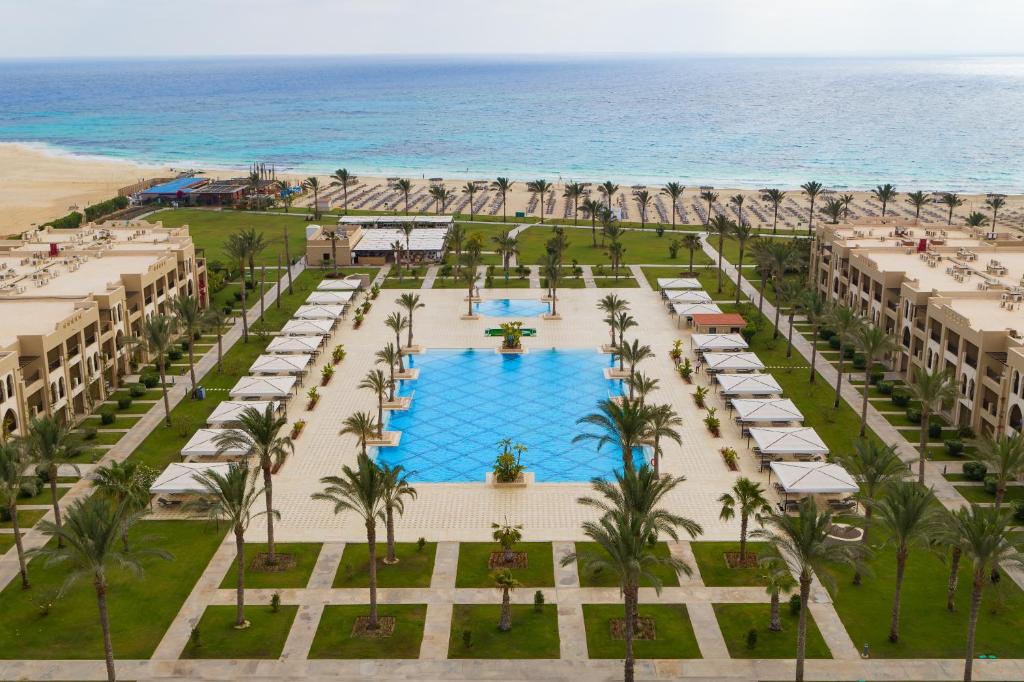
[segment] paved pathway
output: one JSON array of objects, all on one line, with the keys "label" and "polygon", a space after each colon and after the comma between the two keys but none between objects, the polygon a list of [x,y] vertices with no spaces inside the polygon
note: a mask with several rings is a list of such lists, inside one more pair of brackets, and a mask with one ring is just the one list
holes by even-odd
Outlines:
[{"label": "paved pathway", "polygon": [[532,225],[529,223],[516,224],[517,225],[509,231],[509,236],[513,237],[517,237],[524,231]]},{"label": "paved pathway", "polygon": [[582,273],[581,277],[584,283],[585,288],[598,288],[594,278],[592,266],[590,265],[585,265],[581,264],[580,267]]},{"label": "paved pathway", "polygon": [[637,282],[641,290],[651,291],[653,290],[648,280],[643,271],[642,266],[638,265],[630,265],[629,268],[633,276]]},{"label": "paved pathway", "polygon": [[530,288],[537,289],[541,288],[540,269],[539,265],[529,265],[530,272],[529,276]]},{"label": "paved pathway", "polygon": [[421,288],[426,289],[432,289],[440,268],[436,265],[428,266]]}]

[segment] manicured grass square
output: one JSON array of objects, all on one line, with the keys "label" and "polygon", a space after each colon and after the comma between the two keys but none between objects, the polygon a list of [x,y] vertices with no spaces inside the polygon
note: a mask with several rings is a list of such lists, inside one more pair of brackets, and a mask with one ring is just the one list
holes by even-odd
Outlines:
[{"label": "manicured grass square", "polygon": [[[985,490],[984,486],[974,485],[959,485],[955,488],[964,498],[973,503],[985,503],[994,504],[995,500],[995,495]],[[1009,485],[1006,489],[1003,500],[1004,504],[1009,504],[1020,500],[1024,500],[1024,486],[1014,485]]]},{"label": "manicured grass square", "polygon": [[[634,640],[634,656],[639,659],[662,659],[701,658],[700,652],[685,604],[640,604],[638,611],[640,617],[655,618],[656,640]],[[612,659],[623,658],[625,654],[625,641],[611,637],[611,620],[624,617],[624,606],[620,604],[583,604],[583,610],[589,658]]]},{"label": "manicured grass square", "polygon": [[378,604],[378,616],[395,618],[395,630],[391,637],[382,639],[356,638],[350,636],[357,617],[368,615],[368,605],[329,605],[325,607],[308,658],[318,659],[414,659],[419,657],[426,614],[427,605]]},{"label": "manicured grass square", "polygon": [[[41,519],[47,512],[47,510],[22,510],[18,510],[18,518],[19,526],[22,531],[26,530],[31,527]],[[0,521],[0,528],[12,528],[13,524],[12,520]]]},{"label": "manicured grass square", "polygon": [[[697,561],[702,579],[706,586],[756,586],[765,584],[762,576],[765,572],[761,567],[745,568],[732,568],[727,565],[724,554],[728,552],[739,552],[739,541],[735,542],[694,542],[690,544]],[[767,548],[766,543],[757,543],[747,542],[747,551],[763,555]]]},{"label": "manicured grass square", "polygon": [[[558,628],[557,605],[545,604],[538,613],[532,605],[511,605],[512,626],[510,632],[501,632],[498,628],[500,613],[500,604],[488,605],[474,605],[456,604],[453,608],[452,624],[448,655],[450,659],[466,658],[473,659],[556,659],[560,657],[560,643]],[[472,630],[472,646],[468,648],[464,645],[463,632],[467,629]],[[496,589],[496,600],[500,598]]]},{"label": "manicured grass square", "polygon": [[[594,575],[584,569],[585,561],[577,560],[576,564],[582,587],[619,587],[618,577],[613,573],[601,572]],[[663,587],[679,586],[679,581],[677,575],[672,567],[659,565],[650,567],[649,571],[660,579]],[[587,542],[575,542],[576,552],[580,555],[592,554],[604,555],[604,551],[597,543]],[[658,542],[651,551],[658,557],[669,557],[670,553],[667,544],[663,542]]]},{"label": "manicured grass square", "polygon": [[[22,497],[17,500],[17,505],[52,505],[52,497],[49,483],[39,489],[37,493],[30,497]],[[71,489],[58,487],[57,490],[58,501]]]},{"label": "manicured grass square", "polygon": [[[314,543],[302,544],[276,544],[275,549],[278,554],[291,554],[296,562],[295,568],[285,571],[278,572],[266,571],[256,571],[251,568],[253,561],[259,553],[266,552],[267,547],[266,543],[245,543],[245,584],[247,588],[301,588],[306,587],[322,546]],[[235,588],[237,578],[237,563],[233,560],[231,566],[220,586],[222,588]]]},{"label": "manicured grass square", "polygon": [[201,645],[197,647],[190,641],[181,654],[182,659],[275,659],[280,657],[298,608],[294,605],[281,605],[277,614],[267,605],[248,605],[245,610],[245,618],[251,623],[250,627],[240,630],[234,629],[236,606],[207,606],[198,625]]},{"label": "manicured grass square", "polygon": [[[456,587],[462,588],[485,587],[494,587],[494,582],[490,577],[494,570],[487,567],[491,552],[502,551],[498,543],[461,543],[459,547],[459,557],[456,581]],[[528,553],[528,566],[522,569],[510,569],[522,587],[554,587],[553,549],[551,543],[539,543],[528,542],[516,544],[512,551]]]},{"label": "manicured grass square", "polygon": [[9,549],[13,547],[15,543],[14,534],[0,534],[0,554],[6,553]]},{"label": "manicured grass square", "polygon": [[[399,560],[398,564],[388,565],[383,563],[387,548],[386,543],[377,543],[377,577],[378,587],[429,587],[433,571],[436,543],[427,543],[420,552],[415,543],[396,543],[396,556]],[[369,567],[368,548],[366,543],[346,543],[333,584],[334,588],[369,588]]]},{"label": "manicured grass square", "polygon": [[125,434],[125,432],[99,432],[93,438],[84,440],[84,444],[87,446],[94,445],[115,445]]},{"label": "manicured grass square", "polygon": [[[749,604],[714,604],[714,610],[731,657],[736,658],[795,658],[798,616],[790,613],[788,604],[784,598],[780,610],[782,629],[779,633],[769,630],[770,616],[770,603]],[[831,658],[831,654],[817,627],[812,614],[808,613],[806,652],[807,658]],[[751,650],[747,645],[747,633],[754,628],[758,636],[756,646]]]}]

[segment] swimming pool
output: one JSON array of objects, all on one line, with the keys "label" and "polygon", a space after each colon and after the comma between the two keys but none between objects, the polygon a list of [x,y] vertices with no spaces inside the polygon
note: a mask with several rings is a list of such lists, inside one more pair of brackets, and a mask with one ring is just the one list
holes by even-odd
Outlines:
[{"label": "swimming pool", "polygon": [[479,302],[474,304],[474,311],[478,314],[491,317],[535,317],[550,312],[550,303],[533,299],[494,299]]},{"label": "swimming pool", "polygon": [[522,460],[538,482],[588,481],[595,476],[608,476],[622,465],[618,448],[607,446],[598,453],[594,441],[572,444],[572,439],[584,430],[575,420],[595,410],[598,401],[622,393],[622,382],[605,380],[603,370],[613,364],[612,356],[584,350],[536,350],[522,355],[502,355],[490,350],[431,350],[421,355],[410,356],[410,365],[421,370],[417,382],[403,382],[398,394],[414,396],[410,410],[390,412],[388,428],[403,432],[399,447],[378,449],[377,459],[390,465],[400,464],[411,472],[410,480],[424,482],[483,482],[498,453],[497,442],[506,437],[529,447]]}]

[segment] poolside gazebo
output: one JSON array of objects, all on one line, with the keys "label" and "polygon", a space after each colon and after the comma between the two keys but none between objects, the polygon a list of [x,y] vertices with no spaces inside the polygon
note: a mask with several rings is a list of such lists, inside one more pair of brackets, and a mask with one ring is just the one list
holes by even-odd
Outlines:
[{"label": "poolside gazebo", "polygon": [[300,354],[265,354],[258,356],[250,367],[250,372],[254,374],[279,375],[301,375],[305,373],[312,359],[312,355],[307,353]]},{"label": "poolside gazebo", "polygon": [[736,412],[736,422],[741,424],[774,423],[802,423],[804,418],[802,414],[791,400],[783,398],[752,399],[739,398],[728,401],[729,406]]},{"label": "poolside gazebo", "polygon": [[165,470],[158,476],[150,487],[150,492],[157,497],[157,501],[163,506],[169,506],[173,504],[180,504],[180,500],[169,502],[159,496],[166,495],[175,497],[201,495],[206,493],[206,487],[196,478],[206,472],[213,471],[225,476],[230,470],[232,463],[224,462],[204,462],[200,463],[190,462],[170,463]]},{"label": "poolside gazebo", "polygon": [[721,313],[722,311],[718,305],[713,303],[688,303],[670,302],[671,313],[677,315],[677,327],[681,326],[684,319],[690,324],[694,315],[713,313]]},{"label": "poolside gazebo", "polygon": [[311,305],[339,305],[346,306],[349,304],[354,293],[353,291],[313,291],[307,298],[305,303]]},{"label": "poolside gazebo", "polygon": [[220,452],[216,442],[217,438],[226,433],[232,432],[244,438],[248,438],[242,431],[230,429],[208,429],[204,428],[197,431],[181,450],[180,453],[184,461],[188,461],[218,457],[237,459],[245,458],[251,451],[251,447],[247,448],[233,447]]},{"label": "poolside gazebo", "polygon": [[659,289],[664,292],[674,290],[698,290],[703,288],[700,282],[695,278],[657,278],[656,282]]},{"label": "poolside gazebo", "polygon": [[[840,465],[829,462],[807,462],[773,461],[770,465],[770,473],[778,480],[775,484],[777,490],[787,497],[783,507],[788,510],[791,506],[790,495],[801,497],[816,495],[834,496],[839,495],[853,495],[859,491],[859,486],[854,478]],[[846,509],[856,505],[831,497],[828,502],[829,506]]]},{"label": "poolside gazebo", "polygon": [[208,418],[207,423],[212,426],[232,426],[237,424],[239,416],[247,409],[252,408],[263,413],[270,404],[275,412],[281,408],[281,403],[277,401],[254,400],[250,401],[244,400],[232,400],[219,403]]},{"label": "poolside gazebo", "polygon": [[336,320],[344,314],[345,306],[341,305],[302,305],[297,309],[293,315],[293,319],[310,320]]},{"label": "poolside gazebo", "polygon": [[780,396],[783,392],[782,388],[771,374],[764,374],[760,373],[746,374],[721,373],[713,375],[721,393],[726,396]]},{"label": "poolside gazebo", "polygon": [[281,335],[288,336],[306,336],[310,335],[331,336],[334,326],[334,320],[308,319],[292,319],[285,323],[281,330]]},{"label": "poolside gazebo", "polygon": [[274,399],[287,400],[297,385],[297,379],[292,376],[277,376],[255,377],[240,377],[229,393],[231,398],[240,400],[255,399],[265,400]]},{"label": "poolside gazebo", "polygon": [[747,350],[749,345],[745,339],[739,334],[709,334],[695,333],[691,335],[691,346],[696,353],[700,354],[708,352],[739,352]]},{"label": "poolside gazebo", "polygon": [[271,340],[266,349],[266,353],[281,354],[285,354],[304,353],[311,354],[315,357],[319,352],[321,347],[325,342],[326,337],[322,335],[313,335],[309,336],[281,336],[275,337]]},{"label": "poolside gazebo", "polygon": [[720,372],[759,372],[766,368],[754,352],[745,352],[728,353],[720,352],[708,352],[703,355],[703,360],[709,374]]},{"label": "poolside gazebo", "polygon": [[349,291],[353,292],[359,290],[363,283],[358,279],[323,279],[317,286],[317,291],[338,292]]}]

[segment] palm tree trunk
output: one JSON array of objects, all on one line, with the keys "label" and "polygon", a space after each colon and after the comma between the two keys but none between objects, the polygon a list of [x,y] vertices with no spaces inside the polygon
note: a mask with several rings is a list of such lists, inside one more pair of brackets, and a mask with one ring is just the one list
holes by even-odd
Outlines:
[{"label": "palm tree trunk", "polygon": [[742,272],[742,267],[744,256],[744,247],[741,245],[739,253],[739,257],[737,267],[736,289],[735,296],[735,304],[738,305],[740,301]]},{"label": "palm tree trunk", "polygon": [[788,324],[787,347],[786,357],[789,358],[792,356],[792,351],[793,325],[795,313],[795,308],[791,306],[789,315],[788,316]]},{"label": "palm tree trunk", "polygon": [[813,334],[812,343],[812,354],[810,368],[809,383],[815,383],[816,379],[816,360],[818,340],[818,325],[816,322],[812,329]]},{"label": "palm tree trunk", "polygon": [[248,326],[247,315],[246,298],[245,296],[246,290],[244,264],[243,262],[241,269],[241,276],[240,280],[241,288],[241,297],[240,299],[243,330],[243,342],[248,343]]},{"label": "palm tree trunk", "polygon": [[717,286],[717,293],[721,293],[722,289],[723,274],[722,267],[722,252],[724,244],[724,236],[719,235],[718,244],[718,263]]},{"label": "palm tree trunk", "polygon": [[235,531],[236,551],[236,617],[235,628],[243,628],[245,624],[244,610],[245,602],[245,595],[244,591],[245,577],[244,538],[242,529],[236,527]]},{"label": "palm tree trunk", "polygon": [[[921,424],[919,441],[920,447],[920,456],[918,462],[918,480],[919,484],[923,485],[925,480],[925,463],[927,456],[927,446],[928,432],[930,417],[928,406],[923,401],[921,404]],[[998,489],[997,494],[996,507],[998,508],[999,501],[998,496]]]},{"label": "palm tree trunk", "polygon": [[401,351],[400,336],[400,331],[396,330],[396,346],[398,357],[398,364],[400,374],[405,372],[403,356]]},{"label": "palm tree trunk", "polygon": [[378,438],[382,438],[383,420],[383,394],[378,394]]},{"label": "palm tree trunk", "polygon": [[273,496],[273,488],[271,467],[269,460],[262,465],[263,473],[267,523],[267,542],[268,548],[266,562],[269,565],[275,565],[277,562],[274,531],[273,504],[272,500]]},{"label": "palm tree trunk", "polygon": [[384,563],[390,565],[398,563],[395,551],[394,516],[392,505],[387,505],[385,519],[386,523],[387,553]]},{"label": "palm tree trunk", "polygon": [[165,410],[165,418],[166,426],[170,427],[172,423],[170,415],[170,411],[168,393],[166,383],[165,360],[162,354],[158,361],[159,371],[161,383],[162,394]]},{"label": "palm tree trunk", "polygon": [[776,204],[774,205],[773,228],[773,235],[777,233],[777,223],[778,209],[778,205]]},{"label": "palm tree trunk", "polygon": [[218,330],[217,337],[218,356],[217,367],[217,372],[222,373],[223,348],[222,347],[222,334]]},{"label": "palm tree trunk", "polygon": [[194,363],[194,345],[195,341],[191,332],[190,331],[189,336],[188,356],[189,360],[190,377],[191,385],[190,392],[195,390],[196,384],[196,379]]},{"label": "palm tree trunk", "polygon": [[895,580],[895,588],[894,592],[890,625],[889,641],[893,643],[898,642],[899,636],[899,625],[902,587],[904,578],[907,556],[907,551],[904,549],[899,549],[896,556],[897,566]]},{"label": "palm tree trunk", "polygon": [[694,255],[694,249],[689,249],[689,271],[691,274],[695,271],[693,269]]},{"label": "palm tree trunk", "polygon": [[950,571],[947,583],[947,602],[946,607],[948,611],[953,612],[955,609],[955,598],[958,582],[958,576],[961,557],[961,551],[959,547],[954,547],[951,552]]},{"label": "palm tree trunk", "polygon": [[[292,283],[293,283],[292,266],[289,253],[288,234],[286,226],[284,229],[284,237],[283,239],[284,243],[285,257],[288,279],[288,292],[290,296],[293,292]],[[347,197],[346,199],[346,205],[347,203]],[[347,204],[346,206],[346,212],[347,210]]]},{"label": "palm tree trunk", "polygon": [[781,631],[780,602],[779,592],[776,591],[771,594],[770,613],[770,619],[769,630],[773,632],[777,632]]},{"label": "palm tree trunk", "polygon": [[767,275],[762,273],[760,284],[758,307],[759,314],[763,313],[764,292],[767,285]]},{"label": "palm tree trunk", "polygon": [[[56,464],[51,464],[48,469],[49,484],[51,493],[51,498],[54,515],[54,523],[57,529],[58,547],[64,547],[62,535],[58,532],[62,529],[62,521],[57,490],[57,478],[58,468]],[[16,519],[16,513],[11,517]]]},{"label": "palm tree trunk", "polygon": [[970,611],[968,624],[964,673],[964,682],[970,682],[972,679],[972,667],[975,647],[976,629],[981,603],[985,577],[981,572],[976,570],[974,576]]},{"label": "palm tree trunk", "polygon": [[116,678],[108,612],[106,594],[106,584],[102,577],[94,577],[94,587],[96,594],[101,628],[103,640],[104,652],[107,675],[108,682],[115,682]]},{"label": "palm tree trunk", "polygon": [[806,652],[806,639],[807,613],[811,583],[810,576],[801,575],[800,580],[800,602],[801,606],[798,619],[796,665],[795,678],[796,682],[803,682],[804,678],[804,667]]},{"label": "palm tree trunk", "polygon": [[17,508],[16,503],[9,505],[9,511],[12,521],[12,526],[19,563],[19,570],[22,582],[22,588],[26,590],[30,588],[22,536],[17,516]]},{"label": "palm tree trunk", "polygon": [[839,349],[840,353],[838,362],[837,373],[837,378],[835,398],[833,407],[838,408],[840,404],[843,374],[844,360],[843,349],[844,351],[844,345],[841,341]]},{"label": "palm tree trunk", "polygon": [[866,430],[866,416],[868,404],[868,396],[869,386],[867,381],[865,379],[863,391],[861,415],[861,424],[859,432],[860,437],[864,437]]},{"label": "palm tree trunk", "polygon": [[654,450],[653,467],[656,478],[660,478],[660,457],[661,453],[660,449],[659,436],[656,435],[654,439]]},{"label": "palm tree trunk", "polygon": [[413,341],[413,314],[412,309],[410,309],[409,316],[409,321],[407,333],[407,348],[411,348]]},{"label": "palm tree trunk", "polygon": [[637,588],[631,586],[627,588],[624,594],[625,598],[625,617],[624,627],[625,633],[624,637],[625,643],[624,676],[624,682],[634,682],[634,661],[633,644],[635,620],[634,615]]},{"label": "palm tree trunk", "polygon": [[[873,512],[870,505],[865,504],[864,515],[865,522],[862,531],[862,536],[860,542],[863,546],[867,547]],[[862,581],[862,576],[860,570],[860,563],[857,562],[852,582],[855,586],[860,585]]]},{"label": "palm tree trunk", "polygon": [[[775,316],[773,334],[772,338],[775,339],[779,337],[780,331],[779,326],[781,310],[781,305],[779,301],[776,301],[775,308]],[[776,287],[776,293],[778,293],[778,289]]]},{"label": "palm tree trunk", "polygon": [[994,507],[996,510],[1000,509],[1005,494],[1006,486],[1006,482],[997,482],[995,492]]},{"label": "palm tree trunk", "polygon": [[739,551],[741,566],[746,556],[748,520],[748,516],[745,514],[741,514],[740,542]]},{"label": "palm tree trunk", "polygon": [[499,623],[499,630],[503,632],[508,632],[511,628],[511,618],[510,595],[509,587],[502,587],[502,599]]},{"label": "palm tree trunk", "polygon": [[377,588],[376,541],[376,528],[374,519],[370,519],[366,523],[368,548],[369,568],[369,585],[370,599],[369,628],[374,629],[378,629]]}]

